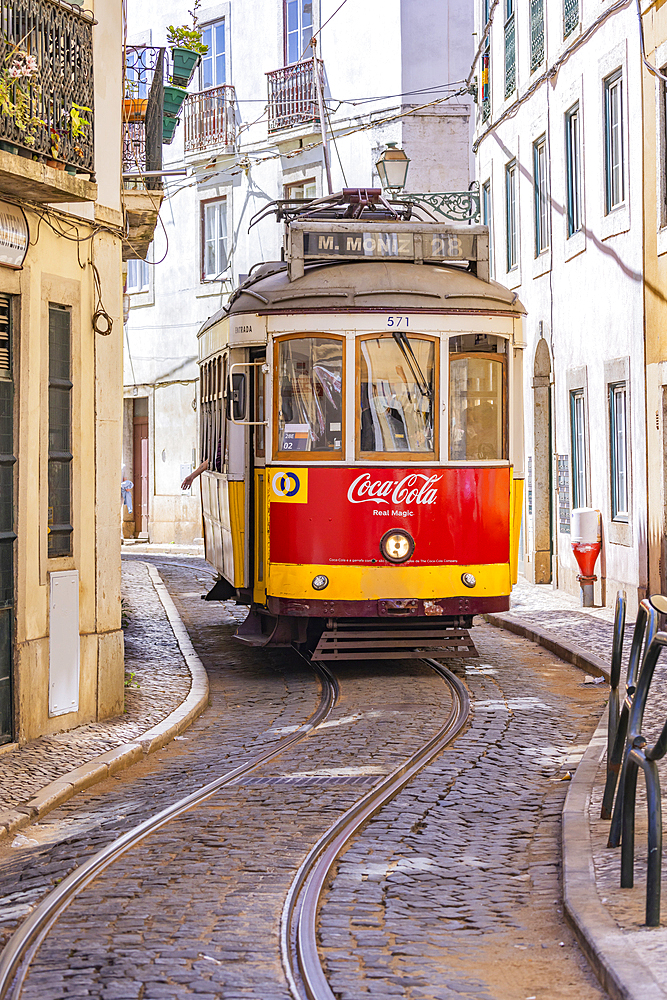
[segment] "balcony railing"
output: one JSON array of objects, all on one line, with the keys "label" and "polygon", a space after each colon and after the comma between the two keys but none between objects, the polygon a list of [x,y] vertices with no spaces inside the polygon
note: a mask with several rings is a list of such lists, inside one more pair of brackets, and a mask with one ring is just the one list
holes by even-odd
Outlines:
[{"label": "balcony railing", "polygon": [[94,100],[92,22],[90,17],[49,0],[0,0],[0,84],[3,89],[3,104],[0,119],[0,141],[28,152],[36,159],[52,159],[92,175],[94,171]]},{"label": "balcony railing", "polygon": [[535,71],[544,60],[544,19],[543,0],[530,0],[530,22],[531,44],[531,73]]},{"label": "balcony railing", "polygon": [[516,88],[516,37],[515,16],[513,12],[505,23],[505,98],[507,98],[513,93]]},{"label": "balcony railing", "polygon": [[185,153],[221,148],[233,150],[236,137],[235,93],[233,85],[227,84],[189,95],[184,104],[185,132]]},{"label": "balcony railing", "polygon": [[[163,118],[163,95],[164,81],[168,68],[166,52],[164,48],[149,46],[128,46],[126,50],[126,60],[122,125],[123,152],[122,161],[124,174],[131,173],[141,174],[144,170],[157,171],[162,168]],[[124,180],[125,188],[144,188],[158,190],[162,187],[161,177]]]},{"label": "balcony railing", "polygon": [[[268,91],[268,132],[272,133],[283,129],[292,128],[319,121],[319,115],[316,82],[312,60],[301,62],[267,73]],[[322,62],[319,60],[320,78],[322,73]]]},{"label": "balcony railing", "polygon": [[579,0],[564,0],[563,17],[563,28],[564,38],[567,38],[578,25],[579,21]]}]

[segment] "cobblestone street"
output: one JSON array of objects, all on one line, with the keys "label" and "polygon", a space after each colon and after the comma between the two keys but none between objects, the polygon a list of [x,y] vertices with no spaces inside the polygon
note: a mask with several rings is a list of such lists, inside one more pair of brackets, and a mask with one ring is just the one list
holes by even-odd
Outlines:
[{"label": "cobblestone street", "polygon": [[[343,857],[320,912],[322,953],[334,992],[341,998],[402,996],[411,1000],[527,1000],[584,1000],[604,996],[562,919],[560,900],[560,808],[569,783],[564,779],[596,726],[606,693],[585,683],[582,672],[520,638],[482,624],[472,632],[481,657],[458,666],[473,694],[474,717],[466,732],[369,823]],[[449,695],[440,678],[418,660],[336,666],[342,695],[330,718],[303,743],[149,837],[92,883],[70,906],[36,955],[22,996],[41,1000],[71,997],[145,998],[218,997],[233,1000],[286,1000],[290,995],[281,965],[278,933],[282,906],[295,871],[311,844],[369,785],[394,768],[433,734],[449,711]],[[240,646],[231,639],[236,608],[200,601],[202,562],[160,562],[159,567],[210,677],[211,707],[177,741],[109,781],[77,796],[0,847],[0,932],[6,937],[42,896],[86,856],[170,803],[272,744],[307,719],[317,705],[319,685],[309,667],[288,651],[267,654]],[[143,591],[127,641],[130,655],[145,656],[151,649],[140,644],[142,614],[157,622],[152,596]]]}]

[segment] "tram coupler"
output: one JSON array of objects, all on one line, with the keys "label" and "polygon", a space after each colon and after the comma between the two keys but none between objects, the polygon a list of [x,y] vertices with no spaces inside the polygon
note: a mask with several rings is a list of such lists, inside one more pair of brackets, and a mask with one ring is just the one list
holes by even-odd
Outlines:
[{"label": "tram coupler", "polygon": [[578,575],[577,578],[580,584],[581,590],[581,603],[582,607],[594,607],[594,584],[597,580],[597,575],[590,576]]}]

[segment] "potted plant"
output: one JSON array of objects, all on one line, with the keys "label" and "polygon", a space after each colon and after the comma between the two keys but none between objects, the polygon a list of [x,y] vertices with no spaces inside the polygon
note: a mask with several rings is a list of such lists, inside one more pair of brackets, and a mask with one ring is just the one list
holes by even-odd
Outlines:
[{"label": "potted plant", "polygon": [[38,81],[39,67],[36,57],[20,50],[18,46],[14,46],[7,54],[0,70],[0,113],[13,120],[14,125],[21,134],[21,143],[28,147],[34,146],[38,129],[44,127],[46,123],[35,114],[34,106],[41,93]]},{"label": "potted plant", "polygon": [[201,33],[198,29],[197,12],[202,0],[196,0],[191,14],[193,22],[192,29],[185,26],[167,26],[167,43],[172,46],[172,75],[171,82],[177,87],[187,88],[202,57],[208,50],[208,46],[202,42]]},{"label": "potted plant", "polygon": [[163,115],[163,144],[171,144],[174,137],[176,128],[179,120],[177,116],[165,113]]}]

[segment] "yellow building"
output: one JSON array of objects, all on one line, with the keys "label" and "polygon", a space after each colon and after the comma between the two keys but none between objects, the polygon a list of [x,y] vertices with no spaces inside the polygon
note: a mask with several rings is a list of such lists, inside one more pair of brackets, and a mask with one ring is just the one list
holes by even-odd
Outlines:
[{"label": "yellow building", "polygon": [[644,262],[648,478],[648,525],[649,591],[667,593],[667,548],[665,541],[667,522],[667,125],[666,114],[667,44],[667,0],[642,1],[642,20],[646,61],[643,70],[644,166]]},{"label": "yellow building", "polygon": [[121,3],[87,0],[85,8],[55,0],[11,0],[5,5],[0,44],[0,71],[9,97],[0,120],[0,743],[6,746],[120,713],[123,707],[123,642],[120,617],[120,503],[122,371],[122,279],[123,217],[121,169],[122,28]]}]

